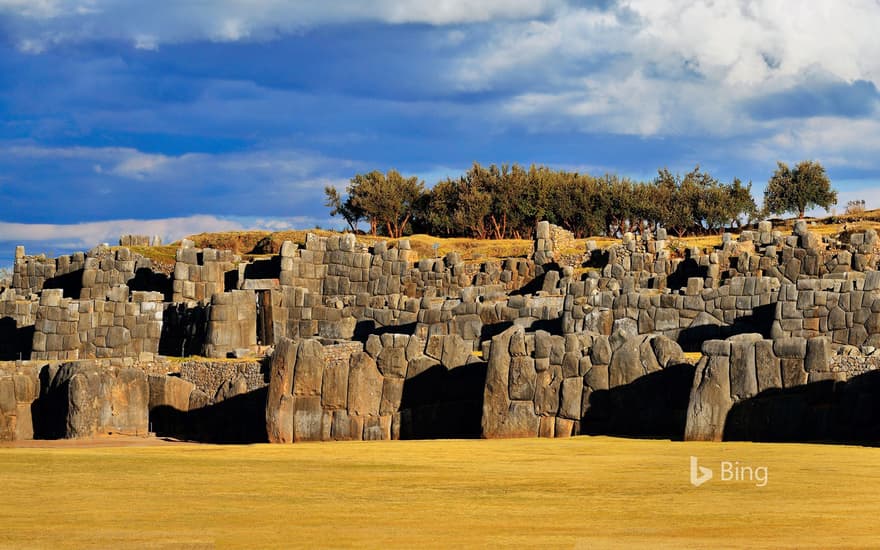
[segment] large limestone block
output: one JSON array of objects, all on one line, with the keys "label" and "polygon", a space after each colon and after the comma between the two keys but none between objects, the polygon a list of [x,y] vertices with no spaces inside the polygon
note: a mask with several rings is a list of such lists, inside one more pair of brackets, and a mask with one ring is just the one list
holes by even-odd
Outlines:
[{"label": "large limestone block", "polygon": [[535,395],[537,375],[534,359],[526,356],[516,356],[511,359],[509,382],[509,395],[511,400],[525,400],[530,401],[534,399]]},{"label": "large limestone block", "polygon": [[298,348],[298,343],[288,338],[284,338],[277,343],[271,360],[270,379],[267,398],[266,411],[267,432],[269,441],[275,443],[289,443],[293,441],[293,405],[292,390],[294,371]]},{"label": "large limestone block", "polygon": [[573,420],[580,420],[582,403],[583,385],[583,378],[578,377],[574,378],[566,378],[563,382],[561,388],[562,397],[559,412],[559,416]]},{"label": "large limestone block", "polygon": [[322,440],[323,428],[323,410],[321,406],[321,401],[319,396],[295,396],[293,399],[293,442],[310,441],[318,441]]},{"label": "large limestone block", "polygon": [[647,373],[646,369],[642,362],[642,351],[639,349],[645,338],[641,337],[634,337],[625,339],[614,352],[612,356],[609,370],[610,386],[612,388],[630,383],[643,376]]},{"label": "large limestone block", "polygon": [[758,387],[756,365],[755,346],[754,342],[732,342],[730,360],[730,376],[731,394],[734,399],[739,400],[751,397],[758,393]]},{"label": "large limestone block", "polygon": [[562,372],[562,367],[556,365],[552,365],[547,369],[537,373],[537,387],[534,401],[535,403],[535,412],[540,415],[548,416],[555,416],[559,409],[560,399],[560,388],[563,379]]},{"label": "large limestone block", "polygon": [[297,350],[292,392],[296,396],[321,396],[322,382],[325,360],[323,347],[320,342],[314,339],[308,339],[300,342]]},{"label": "large limestone block", "polygon": [[705,357],[697,364],[687,412],[684,438],[688,441],[718,441],[722,440],[727,415],[733,405],[730,389],[730,375],[729,356],[713,356]]},{"label": "large limestone block", "polygon": [[325,366],[323,374],[321,395],[322,399],[322,406],[326,409],[343,409],[347,407],[348,396],[349,362],[345,361],[332,361]]},{"label": "large limestone block", "polygon": [[770,340],[755,341],[755,355],[758,392],[762,392],[769,389],[782,388],[782,380],[780,368],[780,362],[773,352],[773,342]]},{"label": "large limestone block", "polygon": [[363,352],[357,352],[351,355],[349,373],[348,400],[348,412],[353,415],[364,416],[377,416],[379,412],[382,394],[383,378],[377,367],[376,362],[367,354]]},{"label": "large limestone block", "polygon": [[513,334],[524,329],[518,326],[513,326],[492,338],[489,353],[483,403],[482,426],[482,435],[486,438],[505,437],[502,427],[508,414],[510,402],[508,390],[511,359],[509,348],[510,341]]},{"label": "large limestone block", "polygon": [[99,434],[112,433],[147,434],[149,419],[150,386],[143,371],[132,369],[115,369],[98,368],[95,363],[84,363],[69,363],[61,366],[51,384],[50,392],[61,392],[61,397],[66,399],[66,412],[64,436],[68,438],[92,437]]},{"label": "large limestone block", "polygon": [[185,412],[189,410],[190,395],[195,388],[194,384],[177,376],[154,375],[150,375],[149,380],[149,408],[154,409],[158,407],[170,407],[179,411]]}]

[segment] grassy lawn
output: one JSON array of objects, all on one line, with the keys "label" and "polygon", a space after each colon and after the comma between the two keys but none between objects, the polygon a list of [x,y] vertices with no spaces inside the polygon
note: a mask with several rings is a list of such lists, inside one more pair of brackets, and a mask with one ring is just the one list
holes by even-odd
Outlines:
[{"label": "grassy lawn", "polygon": [[[863,546],[877,544],[876,522],[880,513],[880,449],[842,446],[730,443],[716,444],[582,437],[565,440],[419,441],[239,446],[172,445],[127,447],[0,448],[0,547],[207,547],[214,546],[278,547],[473,547],[493,546],[606,547],[698,547]],[[767,486],[756,488],[756,481],[721,481],[719,467],[721,460],[769,469]],[[689,483],[689,456],[714,469],[716,478],[697,489]]]}]

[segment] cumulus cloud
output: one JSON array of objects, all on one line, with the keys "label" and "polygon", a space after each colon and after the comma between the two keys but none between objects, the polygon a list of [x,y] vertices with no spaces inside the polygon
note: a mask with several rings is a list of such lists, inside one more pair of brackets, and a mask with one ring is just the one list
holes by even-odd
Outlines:
[{"label": "cumulus cloud", "polygon": [[[488,40],[462,59],[450,82],[460,88],[479,90],[509,87],[515,91],[505,105],[506,113],[532,119],[536,130],[549,121],[583,130],[646,135],[708,134],[722,136],[757,131],[761,121],[751,120],[756,99],[771,95],[779,101],[816,102],[818,107],[803,106],[799,116],[827,115],[836,109],[862,115],[876,110],[876,86],[880,85],[880,46],[875,30],[880,21],[880,4],[873,0],[820,0],[795,6],[784,0],[753,1],[747,0],[689,1],[621,0],[611,9],[569,7],[542,21],[513,22],[495,27]],[[812,95],[797,94],[802,88],[817,88]]]}]

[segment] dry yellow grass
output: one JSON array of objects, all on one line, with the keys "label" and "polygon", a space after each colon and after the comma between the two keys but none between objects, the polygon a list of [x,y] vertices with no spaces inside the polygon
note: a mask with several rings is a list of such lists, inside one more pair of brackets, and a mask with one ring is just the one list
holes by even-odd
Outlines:
[{"label": "dry yellow grass", "polygon": [[[845,446],[728,443],[718,444],[580,437],[566,440],[424,441],[238,446],[173,445],[156,447],[0,449],[0,525],[0,546],[5,547],[295,547],[597,547],[816,547],[876,545],[880,449]],[[769,468],[769,482],[763,489],[750,482],[719,481],[717,467],[722,460]],[[698,488],[689,484],[689,457],[693,455],[705,466],[716,467],[716,479]]]}]

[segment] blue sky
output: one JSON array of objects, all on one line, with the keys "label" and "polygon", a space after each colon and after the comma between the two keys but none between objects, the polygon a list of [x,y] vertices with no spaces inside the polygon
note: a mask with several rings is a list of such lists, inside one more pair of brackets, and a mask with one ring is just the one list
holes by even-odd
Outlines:
[{"label": "blue sky", "polygon": [[759,198],[776,161],[821,160],[840,193],[840,207],[853,198],[880,208],[880,120],[878,116],[880,69],[880,4],[875,0],[717,0],[713,1],[657,0],[483,0],[405,0],[294,2],[275,0],[155,1],[99,0],[0,0],[0,265],[9,264],[14,243],[26,243],[30,252],[56,253],[113,240],[122,232],[161,234],[168,240],[204,230],[332,226],[321,192],[326,184],[342,187],[355,172],[393,168],[422,177],[429,186],[447,176],[457,176],[472,163],[515,162],[650,179],[661,166],[684,173],[698,164],[723,180],[753,180],[753,193]]}]

